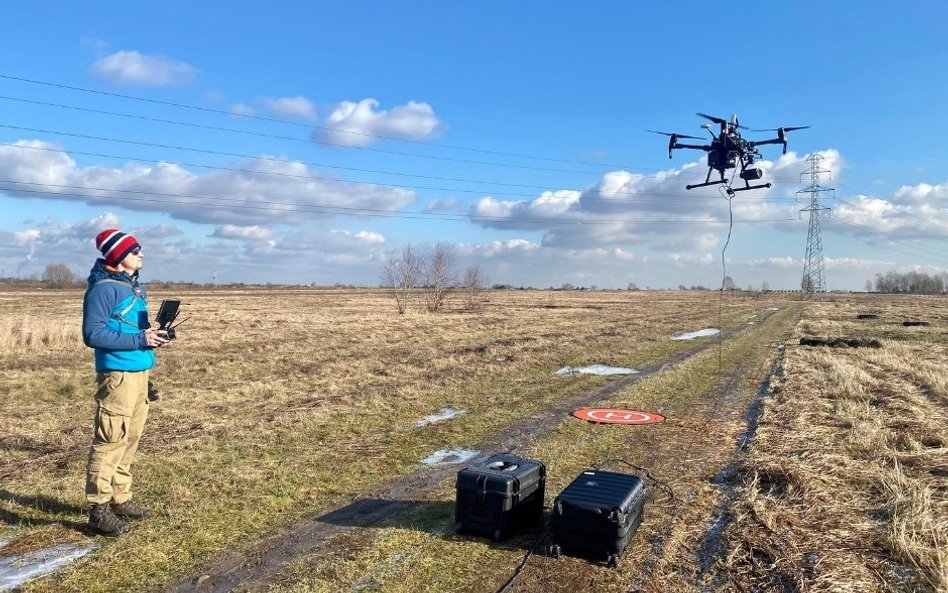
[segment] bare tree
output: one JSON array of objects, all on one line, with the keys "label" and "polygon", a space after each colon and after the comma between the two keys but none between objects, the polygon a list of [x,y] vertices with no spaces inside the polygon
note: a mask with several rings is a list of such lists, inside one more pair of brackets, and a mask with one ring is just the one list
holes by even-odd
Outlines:
[{"label": "bare tree", "polygon": [[462,285],[466,293],[466,308],[471,309],[476,308],[477,304],[478,293],[484,290],[487,284],[487,278],[477,264],[466,268]]},{"label": "bare tree", "polygon": [[420,255],[410,244],[405,246],[400,250],[391,250],[387,252],[381,273],[381,280],[382,286],[390,291],[396,302],[396,307],[399,314],[404,314],[409,306],[415,292],[419,286],[422,274],[423,262]]},{"label": "bare tree", "polygon": [[65,264],[61,263],[55,264],[48,264],[45,269],[42,275],[43,282],[47,283],[53,288],[64,288],[74,284],[76,280],[76,276],[72,270]]},{"label": "bare tree", "polygon": [[731,276],[726,275],[723,281],[722,289],[726,291],[732,291],[737,290],[737,286],[735,282]]},{"label": "bare tree", "polygon": [[456,257],[453,244],[446,242],[438,242],[431,247],[423,267],[423,284],[425,292],[425,298],[427,309],[432,312],[441,310],[448,294],[457,287]]}]

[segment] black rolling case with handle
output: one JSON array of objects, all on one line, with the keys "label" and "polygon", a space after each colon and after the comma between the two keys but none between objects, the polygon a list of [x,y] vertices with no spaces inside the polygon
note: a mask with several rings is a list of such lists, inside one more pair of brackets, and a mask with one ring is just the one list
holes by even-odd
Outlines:
[{"label": "black rolling case with handle", "polygon": [[645,495],[644,484],[641,479],[633,475],[601,470],[585,470],[557,496],[553,504],[550,555],[557,556],[562,552],[592,558],[603,558],[612,566],[616,566],[643,518]]},{"label": "black rolling case with handle", "polygon": [[508,537],[515,531],[536,522],[542,514],[545,490],[546,466],[541,462],[509,454],[500,454],[458,471],[456,483],[456,526],[459,533],[466,532],[485,535],[499,541]]}]

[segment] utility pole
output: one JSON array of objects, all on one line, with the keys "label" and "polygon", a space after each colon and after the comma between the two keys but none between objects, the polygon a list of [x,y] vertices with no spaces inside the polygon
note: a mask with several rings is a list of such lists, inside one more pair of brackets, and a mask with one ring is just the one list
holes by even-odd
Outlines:
[{"label": "utility pole", "polygon": [[809,212],[809,225],[805,261],[801,285],[801,291],[803,298],[809,298],[815,293],[826,291],[820,218],[822,213],[831,209],[820,205],[819,200],[821,192],[835,191],[820,185],[820,176],[831,171],[820,168],[824,159],[822,155],[814,153],[806,159],[811,165],[801,176],[809,176],[810,185],[796,193],[810,193],[809,205],[805,208],[801,208],[800,212]]}]

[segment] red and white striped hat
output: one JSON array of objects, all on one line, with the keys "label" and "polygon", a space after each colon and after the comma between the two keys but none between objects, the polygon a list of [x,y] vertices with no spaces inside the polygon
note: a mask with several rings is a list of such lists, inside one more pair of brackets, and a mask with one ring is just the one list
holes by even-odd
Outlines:
[{"label": "red and white striped hat", "polygon": [[121,232],[116,229],[107,229],[96,235],[96,248],[102,253],[106,263],[112,266],[116,266],[124,260],[127,255],[136,248],[140,248],[140,245],[133,235]]}]

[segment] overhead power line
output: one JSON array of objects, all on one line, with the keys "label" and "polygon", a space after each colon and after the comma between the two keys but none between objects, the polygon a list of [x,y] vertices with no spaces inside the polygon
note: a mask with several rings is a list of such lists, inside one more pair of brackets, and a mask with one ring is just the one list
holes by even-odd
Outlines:
[{"label": "overhead power line", "polygon": [[[546,191],[585,191],[568,188],[491,181],[466,178],[460,178],[415,174],[364,168],[333,165],[319,162],[285,158],[268,157],[202,148],[134,140],[71,132],[5,124],[0,124],[2,128],[107,142],[166,149],[261,161],[282,163],[303,164],[308,166],[357,172],[441,181],[481,184],[485,185],[528,188]],[[619,195],[641,195],[637,192],[614,192]],[[420,188],[424,189],[436,189],[440,191],[459,191],[454,189],[436,188]],[[668,194],[648,194],[652,195],[670,195]]]},{"label": "overhead power line", "polygon": [[[0,79],[157,105],[280,124],[303,128],[417,145],[504,157],[592,167],[608,167],[627,170],[665,173],[661,170],[598,162],[555,158],[401,138],[326,126],[261,115],[231,112],[226,110],[99,90],[29,78],[0,74]],[[258,160],[269,160],[366,173],[506,187],[532,188],[547,191],[576,191],[584,193],[583,200],[601,200],[611,202],[700,202],[709,198],[691,197],[686,194],[669,194],[630,192],[611,192],[610,195],[648,196],[671,198],[662,200],[601,198],[588,196],[596,190],[579,190],[480,180],[432,176],[303,162],[289,159],[273,159],[225,152],[122,140],[13,126],[0,126],[12,129],[19,129],[98,140],[117,142]],[[0,99],[118,117],[131,118],[159,123],[305,143],[318,140],[181,121],[66,104],[48,102],[20,97],[0,96]],[[370,185],[464,193],[487,193],[497,197],[540,197],[532,194],[495,193],[482,190],[399,185],[353,180],[344,180],[306,175],[300,175],[182,162],[180,165],[236,172],[343,183]],[[568,173],[590,173],[581,171],[462,159],[436,155],[428,155],[355,146],[347,148],[404,156],[494,166]],[[832,219],[836,223],[867,232],[910,249],[924,250],[927,255],[933,251],[923,246],[907,243],[892,234],[866,226]],[[43,150],[113,159],[148,160],[134,157],[87,152],[56,150],[46,148],[17,146],[24,149]],[[904,216],[912,218],[927,226],[943,230],[943,226],[903,211]],[[916,228],[917,233],[940,242],[944,237]],[[778,198],[767,198],[759,200],[777,202],[791,200]],[[896,249],[889,244],[883,247],[911,255],[915,254]],[[837,201],[852,207],[857,206],[837,197]],[[412,215],[422,214],[428,219],[432,213],[407,213]],[[773,222],[792,219],[778,219],[764,222]],[[323,145],[337,145],[323,141]],[[49,191],[49,195],[63,195]],[[543,219],[543,223],[549,223],[551,219]],[[564,224],[582,224],[572,221]],[[677,176],[685,179],[686,173]],[[664,225],[664,221],[653,221]],[[152,162],[170,162],[165,160]]]},{"label": "overhead power line", "polygon": [[[948,239],[948,229],[943,225],[905,211],[898,213],[902,216],[913,219],[923,225],[936,228],[942,234],[935,234],[927,232],[917,228],[914,230],[933,239],[942,241]],[[871,196],[871,192],[864,192],[839,181],[839,185],[848,189],[853,193],[862,196]],[[860,207],[857,205],[837,197],[836,201],[856,209]],[[886,217],[879,217],[884,219]]]},{"label": "overhead power line", "polygon": [[[152,99],[8,76],[0,74],[0,79],[7,79],[111,96],[172,106],[237,117],[242,117],[314,129],[348,133],[380,139],[406,142],[425,146],[477,152],[507,157],[520,158],[634,171],[645,171],[661,174],[665,171],[660,169],[614,164],[551,158],[483,149],[479,149],[358,132],[270,117],[235,113],[217,109]],[[119,117],[218,131],[305,143],[315,143],[336,147],[340,145],[312,138],[303,138],[238,129],[120,112],[11,96],[0,95],[0,100],[6,100]],[[358,146],[345,146],[345,148],[395,155],[473,164],[553,172],[587,174],[596,172],[522,165],[512,163],[492,162],[387,150]],[[788,178],[772,178],[773,182],[788,183],[795,181]]]},{"label": "overhead power line", "polygon": [[[203,112],[294,126],[337,133],[345,133],[357,136],[463,151],[515,158],[600,167],[622,167],[624,166],[606,163],[555,158],[483,149],[382,135],[317,125],[280,118],[243,113],[235,113],[225,110],[189,104],[105,91],[9,75],[0,74],[1,79],[111,97],[198,111]],[[348,147],[364,149],[366,147]]]},{"label": "overhead power line", "polygon": [[[51,152],[112,159],[174,164],[184,166],[268,176],[274,176],[305,180],[315,180],[335,183],[378,186],[415,190],[427,190],[484,195],[488,194],[494,197],[538,198],[537,193],[494,192],[482,189],[453,188],[418,185],[397,184],[360,180],[351,180],[307,174],[296,174],[190,162],[167,159],[144,159],[133,156],[70,150],[49,147],[29,146],[12,143],[0,143],[0,145],[16,149]],[[533,186],[544,191],[573,191],[583,194],[583,200],[594,200],[612,203],[630,203],[643,202],[658,203],[677,202],[704,203],[715,197],[675,193],[635,192],[610,192],[609,195],[641,196],[637,198],[611,198],[594,197],[588,194],[605,195],[601,190],[585,189],[556,189]],[[178,149],[195,152],[208,153],[245,159],[286,164],[301,164],[309,166],[322,166],[315,163],[271,157],[265,157],[185,147],[177,147],[160,144],[115,139],[114,142],[153,147]],[[796,202],[791,198],[756,198],[748,197],[744,199],[762,202]],[[30,131],[87,138],[90,136],[36,129]],[[451,179],[429,176],[417,176],[435,180]],[[0,127],[23,128],[0,123]],[[470,182],[492,184],[486,181],[465,180]],[[365,169],[344,168],[366,172],[373,172]],[[663,199],[648,199],[642,196],[658,197]],[[101,138],[93,136],[93,140]]]},{"label": "overhead power line", "polygon": [[[831,219],[833,224],[839,224],[861,232],[851,236],[871,246],[896,252],[913,257],[925,259],[937,262],[943,265],[948,259],[948,252],[932,249],[926,246],[915,245],[893,237],[890,233],[878,230],[861,224],[848,222],[837,218]],[[905,248],[901,249],[890,244],[869,241],[865,236],[865,232]]]},{"label": "overhead power line", "polygon": [[[218,206],[235,209],[264,210],[285,212],[348,215],[374,217],[448,220],[456,221],[517,223],[551,225],[580,225],[665,224],[669,225],[688,224],[724,224],[725,221],[701,219],[595,219],[591,218],[569,219],[553,217],[525,217],[511,218],[483,215],[434,213],[361,207],[351,207],[258,200],[136,190],[26,182],[0,179],[0,183],[21,186],[31,186],[51,189],[32,190],[19,187],[0,187],[0,191],[8,191],[41,195],[57,198],[70,197],[93,200],[100,199],[125,199],[133,201],[167,203],[183,206]],[[793,218],[733,221],[746,224],[797,221]],[[55,189],[67,189],[88,192],[102,192],[109,195],[97,195],[89,193],[59,192]],[[156,196],[170,199],[153,199],[138,196]]]}]

